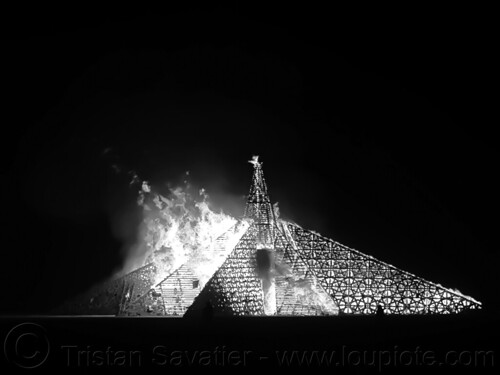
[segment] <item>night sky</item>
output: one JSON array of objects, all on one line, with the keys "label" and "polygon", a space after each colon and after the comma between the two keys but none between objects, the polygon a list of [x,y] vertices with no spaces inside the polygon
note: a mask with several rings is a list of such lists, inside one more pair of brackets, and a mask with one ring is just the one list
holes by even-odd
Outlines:
[{"label": "night sky", "polygon": [[123,262],[123,247],[134,238],[138,217],[134,203],[138,186],[129,187],[131,169],[156,186],[178,183],[189,169],[191,182],[206,189],[216,207],[239,216],[251,181],[252,166],[246,162],[254,155],[260,155],[272,202],[278,201],[282,216],[356,249],[432,281],[457,289],[483,302],[486,309],[497,309],[498,286],[498,147],[488,110],[493,104],[491,76],[491,24],[471,10],[443,9],[273,9],[253,7],[244,8],[70,9],[11,9],[1,24],[2,150],[1,186],[2,206],[2,313],[43,313],[110,276]]}]

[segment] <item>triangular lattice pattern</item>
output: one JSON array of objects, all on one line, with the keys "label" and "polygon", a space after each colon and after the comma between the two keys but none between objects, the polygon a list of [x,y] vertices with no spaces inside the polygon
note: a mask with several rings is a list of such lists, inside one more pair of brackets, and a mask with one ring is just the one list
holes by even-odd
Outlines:
[{"label": "triangular lattice pattern", "polygon": [[[159,271],[155,264],[150,264],[108,284],[104,292],[87,294],[83,299],[88,311],[108,312],[123,315],[136,315],[181,316],[209,308],[214,314],[231,315],[262,315],[266,314],[289,315],[375,314],[382,310],[388,314],[437,314],[452,313],[481,308],[481,303],[456,291],[423,279],[294,224],[278,219],[272,207],[262,169],[257,156],[250,161],[254,167],[252,182],[245,209],[245,218],[215,240],[210,253],[210,267],[201,274],[199,261],[187,262],[153,287],[152,283]],[[257,271],[257,256],[260,250],[270,251],[272,266],[264,277],[261,269]],[[202,275],[206,285],[201,285],[195,274]],[[75,308],[82,305],[73,304]]]},{"label": "triangular lattice pattern", "polygon": [[252,225],[239,241],[234,250],[219,269],[209,281],[200,295],[196,299],[191,310],[202,310],[208,302],[212,306],[213,310],[216,314],[233,315],[264,315],[264,310],[262,284],[256,273],[256,260],[255,256],[257,229],[255,225]]},{"label": "triangular lattice pattern", "polygon": [[274,236],[275,224],[274,214],[267,190],[267,186],[265,181],[261,163],[258,160],[258,156],[256,156],[250,161],[254,166],[254,170],[250,189],[246,204],[244,216],[253,220],[257,229],[257,241],[261,244],[268,245],[272,244]]},{"label": "triangular lattice pattern", "polygon": [[423,279],[331,240],[290,223],[287,227],[297,245],[298,253],[339,307],[340,311],[344,313],[372,314],[376,312],[379,305],[386,314],[454,313],[469,309],[480,308],[480,304],[471,298]]},{"label": "triangular lattice pattern", "polygon": [[280,221],[275,242],[276,258],[276,266],[278,270],[285,268],[285,272],[278,273],[276,277],[276,289],[277,315],[295,315],[304,316],[337,314],[338,310],[331,298],[317,281],[315,275],[311,272],[306,264],[296,251],[294,243],[286,229],[283,222]]}]

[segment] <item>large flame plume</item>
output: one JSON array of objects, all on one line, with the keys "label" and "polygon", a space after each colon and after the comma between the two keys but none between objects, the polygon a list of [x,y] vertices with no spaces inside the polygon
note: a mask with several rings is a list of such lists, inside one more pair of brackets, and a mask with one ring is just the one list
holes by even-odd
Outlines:
[{"label": "large flame plume", "polygon": [[[168,196],[159,193],[147,182],[143,180],[137,202],[142,210],[142,220],[139,230],[138,242],[134,245],[133,255],[125,268],[134,269],[154,262],[157,271],[153,282],[154,286],[182,265],[188,263],[190,268],[200,280],[200,284],[204,285],[220,265],[219,260],[227,254],[221,254],[221,249],[214,254],[215,239],[227,231],[236,224],[237,220],[222,212],[216,212],[209,207],[208,196],[202,188],[194,195],[189,185],[182,187],[170,188]],[[228,246],[222,252],[230,252],[232,248]]]}]

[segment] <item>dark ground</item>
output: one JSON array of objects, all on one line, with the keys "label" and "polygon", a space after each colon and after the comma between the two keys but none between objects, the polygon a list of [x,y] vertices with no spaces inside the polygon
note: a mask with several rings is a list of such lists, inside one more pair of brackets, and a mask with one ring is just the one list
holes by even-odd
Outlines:
[{"label": "dark ground", "polygon": [[[2,150],[0,177],[2,205],[2,294],[0,312],[11,315],[44,313],[109,276],[124,264],[123,248],[134,240],[138,218],[134,205],[136,191],[129,187],[130,176],[125,173],[132,169],[154,184],[176,183],[187,169],[194,183],[207,189],[216,205],[235,215],[241,214],[251,175],[251,167],[245,160],[260,153],[272,201],[279,201],[282,214],[299,224],[422,277],[459,290],[484,303],[485,318],[431,318],[427,339],[447,348],[458,342],[441,331],[447,327],[471,345],[488,341],[497,333],[493,318],[498,310],[498,145],[493,130],[498,118],[492,114],[494,83],[494,24],[487,9],[431,8],[339,9],[252,7],[244,8],[112,8],[106,9],[6,8],[1,26]],[[48,319],[41,323],[63,342],[81,326],[90,328],[75,341],[86,342],[102,332],[121,335],[130,332],[131,343],[156,329],[156,321]],[[396,339],[413,343],[427,322],[419,318],[415,321],[396,319]],[[341,318],[325,325],[345,339],[352,328],[361,343],[371,342],[353,320]],[[307,340],[329,345],[329,336],[306,331],[315,320],[301,320],[297,326],[309,333]],[[176,322],[164,321],[158,335],[178,327]],[[2,335],[14,321],[2,320]],[[256,345],[260,342],[251,330],[249,341]],[[237,320],[235,331],[248,325]],[[123,172],[117,174],[111,165],[116,164]],[[285,334],[292,343],[303,342]]]},{"label": "dark ground", "polygon": [[[154,371],[160,373],[182,370],[214,368],[220,370],[240,371],[246,369],[262,368],[288,372],[292,368],[300,368],[304,371],[320,369],[330,372],[350,373],[371,372],[398,373],[416,370],[420,372],[441,373],[455,371],[470,373],[494,373],[498,359],[498,332],[490,329],[493,320],[484,316],[467,315],[463,316],[363,317],[303,318],[249,318],[205,319],[85,317],[44,318],[22,317],[1,320],[2,330],[16,326],[7,343],[9,359],[26,366],[37,364],[48,354],[47,358],[37,369],[48,368],[69,369]],[[31,359],[16,356],[12,344],[13,337],[28,332],[32,335],[21,338],[18,346],[20,355],[33,353],[34,347],[40,351]],[[3,365],[14,370],[16,365],[2,361]]]}]

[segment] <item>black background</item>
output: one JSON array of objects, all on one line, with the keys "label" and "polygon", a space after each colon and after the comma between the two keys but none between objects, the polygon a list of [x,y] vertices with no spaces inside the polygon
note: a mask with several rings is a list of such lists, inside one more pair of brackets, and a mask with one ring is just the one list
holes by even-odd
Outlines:
[{"label": "black background", "polygon": [[[251,175],[250,156],[260,154],[272,201],[279,201],[282,216],[410,272],[473,296],[484,304],[485,312],[498,309],[497,232],[498,194],[497,171],[498,149],[489,110],[493,103],[492,25],[485,10],[389,8],[365,9],[265,7],[174,8],[166,7],[145,9],[115,7],[111,9],[48,8],[8,9],[1,25],[2,149],[1,189],[2,203],[2,313],[43,313],[114,273],[123,264],[123,246],[133,239],[137,217],[133,209],[137,186],[129,187],[131,169],[157,186],[179,182],[187,169],[194,184],[207,189],[216,206],[236,215],[241,214]],[[122,173],[115,173],[112,164],[120,166]]]}]

